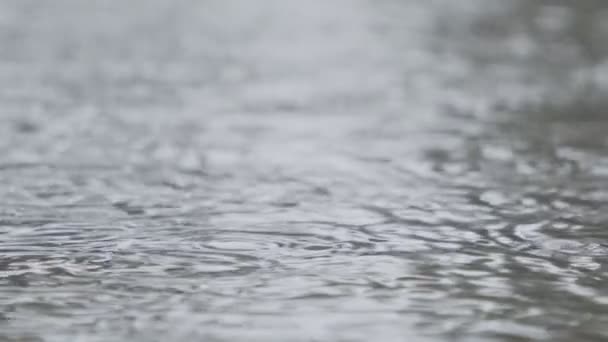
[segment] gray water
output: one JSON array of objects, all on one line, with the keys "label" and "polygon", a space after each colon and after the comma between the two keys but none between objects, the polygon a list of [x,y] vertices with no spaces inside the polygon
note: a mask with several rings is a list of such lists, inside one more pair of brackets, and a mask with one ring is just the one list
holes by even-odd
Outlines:
[{"label": "gray water", "polygon": [[0,341],[607,341],[608,333],[608,7],[607,1],[473,0],[259,0],[107,0],[0,0]]}]

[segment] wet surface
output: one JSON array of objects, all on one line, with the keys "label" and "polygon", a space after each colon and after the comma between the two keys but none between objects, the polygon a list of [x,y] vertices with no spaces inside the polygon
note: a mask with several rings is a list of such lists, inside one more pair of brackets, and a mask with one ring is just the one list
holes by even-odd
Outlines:
[{"label": "wet surface", "polygon": [[331,1],[146,1],[0,0],[0,341],[405,341],[605,341],[608,337],[608,134],[608,44],[608,5],[603,1],[390,1],[341,0]]}]

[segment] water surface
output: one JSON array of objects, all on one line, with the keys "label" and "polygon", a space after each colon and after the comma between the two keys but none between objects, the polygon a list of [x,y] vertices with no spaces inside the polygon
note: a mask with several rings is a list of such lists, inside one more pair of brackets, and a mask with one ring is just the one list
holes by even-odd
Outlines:
[{"label": "water surface", "polygon": [[78,1],[0,0],[0,341],[564,341],[604,341],[608,339],[608,115],[608,6],[604,1],[476,0],[448,1],[364,0],[306,1],[184,0]]}]

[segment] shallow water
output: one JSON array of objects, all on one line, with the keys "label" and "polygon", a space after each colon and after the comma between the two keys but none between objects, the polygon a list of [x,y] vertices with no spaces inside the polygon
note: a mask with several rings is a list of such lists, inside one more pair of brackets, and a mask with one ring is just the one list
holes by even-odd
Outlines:
[{"label": "shallow water", "polygon": [[76,1],[0,0],[0,341],[556,341],[604,341],[608,339],[608,96],[608,5],[605,1],[467,0],[456,1],[286,0],[186,0]]}]

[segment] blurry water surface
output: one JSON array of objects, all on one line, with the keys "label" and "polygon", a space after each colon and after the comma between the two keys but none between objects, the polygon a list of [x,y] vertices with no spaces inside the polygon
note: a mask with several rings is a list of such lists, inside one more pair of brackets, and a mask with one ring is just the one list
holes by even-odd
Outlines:
[{"label": "blurry water surface", "polygon": [[608,340],[608,5],[606,1],[472,0],[306,0],[175,0],[84,1],[76,0],[0,0],[0,341],[604,341]]}]

